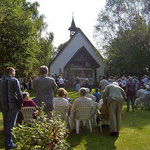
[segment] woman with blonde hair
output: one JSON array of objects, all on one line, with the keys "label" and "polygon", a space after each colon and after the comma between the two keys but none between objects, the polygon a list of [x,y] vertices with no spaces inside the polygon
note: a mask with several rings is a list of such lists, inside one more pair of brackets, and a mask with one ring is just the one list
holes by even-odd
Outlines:
[{"label": "woman with blonde hair", "polygon": [[70,104],[67,99],[64,98],[66,93],[68,92],[63,88],[59,88],[57,92],[58,97],[55,97],[54,100],[54,110],[59,113],[60,113],[60,114],[63,120],[64,119],[67,117],[65,115],[67,114],[70,106]]}]

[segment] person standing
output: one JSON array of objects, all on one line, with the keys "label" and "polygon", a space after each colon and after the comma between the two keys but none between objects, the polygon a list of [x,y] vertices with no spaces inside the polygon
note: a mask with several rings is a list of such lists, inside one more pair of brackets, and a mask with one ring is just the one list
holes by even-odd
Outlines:
[{"label": "person standing", "polygon": [[132,110],[133,112],[134,110],[134,104],[136,93],[136,85],[133,80],[132,77],[129,77],[129,79],[126,86],[127,102],[127,110],[126,110],[128,113],[129,109],[130,102],[131,100]]},{"label": "person standing", "polygon": [[77,75],[76,80],[76,85],[75,90],[78,91],[80,90],[80,79]]},{"label": "person standing", "polygon": [[54,78],[50,77],[48,77],[48,67],[46,66],[41,66],[40,69],[40,76],[33,82],[33,86],[36,94],[36,104],[37,106],[41,106],[42,102],[46,103],[45,104],[45,112],[46,112],[48,117],[51,117],[51,112],[53,109],[53,105],[54,91],[57,85]]},{"label": "person standing", "polygon": [[109,83],[104,75],[102,78],[102,80],[100,80],[99,85],[100,90],[101,94],[101,97],[103,97],[103,91],[105,88]]},{"label": "person standing", "polygon": [[106,105],[107,104],[109,112],[110,126],[110,131],[111,131],[110,135],[113,136],[118,136],[119,134],[120,127],[121,121],[121,111],[123,103],[124,102],[122,101],[126,99],[126,95],[124,90],[119,86],[117,82],[113,82],[112,84],[106,86],[106,87],[103,94],[103,101]]},{"label": "person standing", "polygon": [[59,88],[64,88],[65,83],[63,78],[60,76],[58,81],[59,85]]},{"label": "person standing", "polygon": [[6,76],[1,79],[0,80],[0,106],[2,111],[3,119],[4,130],[5,142],[5,146],[6,150],[17,148],[13,142],[12,137],[12,129],[14,126],[16,122],[17,117],[19,110],[21,107],[23,100],[22,94],[19,81],[15,78],[15,69],[11,67],[7,67],[6,70]]}]

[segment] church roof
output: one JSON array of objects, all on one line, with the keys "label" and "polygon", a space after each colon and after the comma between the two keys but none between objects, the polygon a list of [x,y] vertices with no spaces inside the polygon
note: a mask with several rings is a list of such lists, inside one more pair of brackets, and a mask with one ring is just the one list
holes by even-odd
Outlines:
[{"label": "church roof", "polygon": [[72,31],[76,31],[77,29],[76,25],[75,24],[74,18],[72,18],[72,22],[71,25],[68,30]]},{"label": "church roof", "polygon": [[67,43],[62,47],[60,51],[55,57],[51,62],[50,60],[50,64],[49,62],[48,67],[55,61],[58,56],[59,58],[59,56],[64,50],[68,45],[68,44],[72,42],[72,41],[79,32],[84,36],[87,41],[93,48],[93,49],[96,53],[99,58],[103,60],[103,58],[96,48],[94,46],[82,31],[80,28],[75,28],[77,29],[75,33],[68,41],[69,42],[65,42]]}]

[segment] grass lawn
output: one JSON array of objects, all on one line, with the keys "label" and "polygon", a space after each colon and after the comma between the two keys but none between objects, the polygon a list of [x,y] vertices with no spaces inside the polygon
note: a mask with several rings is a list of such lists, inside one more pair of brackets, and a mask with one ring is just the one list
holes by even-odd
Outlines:
[{"label": "grass lawn", "polygon": [[[103,133],[101,134],[99,129],[97,126],[93,125],[93,134],[88,131],[90,130],[85,128],[81,129],[79,135],[76,134],[75,131],[71,132],[70,135],[67,140],[70,144],[71,146],[71,150],[150,150],[150,110],[135,110],[135,112],[126,112],[126,105],[124,104],[122,112],[122,124],[119,137],[118,138],[110,137],[109,134],[109,129],[107,128],[103,128]],[[2,119],[2,115],[0,112],[0,150],[4,150],[3,139],[3,132]],[[74,102],[74,99],[78,97],[78,93],[72,90],[68,90],[68,97],[70,97]],[[31,95],[29,96],[34,97],[34,93],[30,90]]]}]

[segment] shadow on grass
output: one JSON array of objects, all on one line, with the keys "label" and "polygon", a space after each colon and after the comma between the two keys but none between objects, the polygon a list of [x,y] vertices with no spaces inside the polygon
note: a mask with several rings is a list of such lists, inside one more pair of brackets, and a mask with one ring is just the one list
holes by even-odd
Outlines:
[{"label": "shadow on grass", "polygon": [[77,150],[81,150],[79,149],[86,150],[116,150],[115,142],[117,139],[118,138],[109,136],[109,128],[103,128],[103,133],[100,133],[99,127],[95,126],[93,126],[93,132],[91,133],[90,134],[89,130],[85,128],[87,127],[80,129],[80,133],[77,135],[75,131],[71,132],[70,135],[67,140],[69,143],[71,147],[70,150],[74,149]]}]

